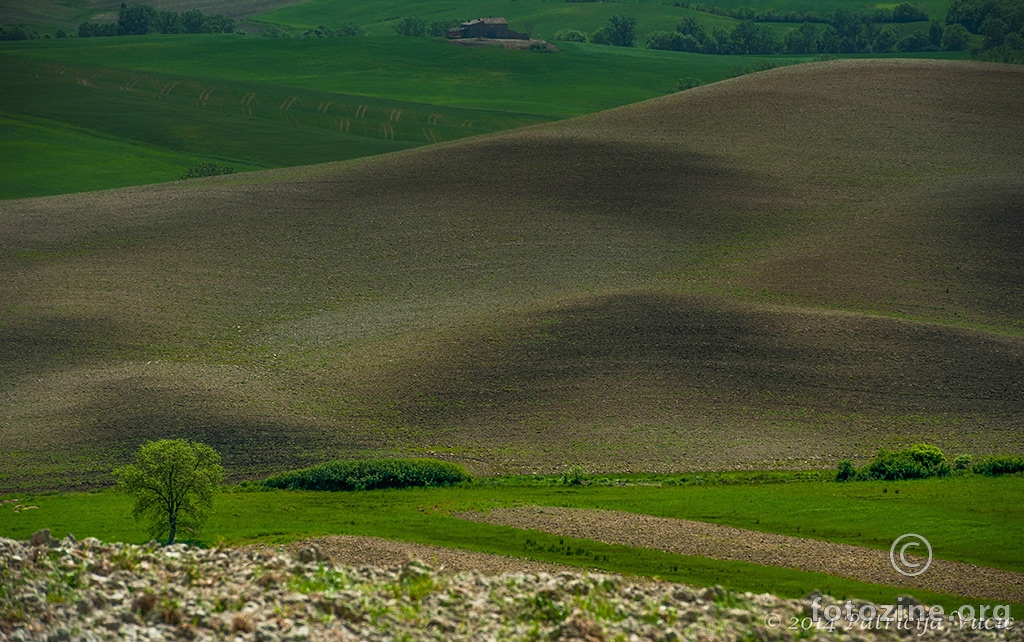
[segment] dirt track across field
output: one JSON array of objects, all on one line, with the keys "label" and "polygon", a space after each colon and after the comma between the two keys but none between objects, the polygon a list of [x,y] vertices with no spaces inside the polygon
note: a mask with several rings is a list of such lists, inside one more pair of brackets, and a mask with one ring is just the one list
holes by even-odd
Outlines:
[{"label": "dirt track across field", "polygon": [[921,576],[909,577],[897,573],[891,564],[888,551],[743,529],[708,523],[677,519],[670,519],[610,510],[526,506],[508,509],[495,509],[486,513],[469,512],[456,515],[462,519],[541,531],[562,536],[588,539],[633,547],[655,549],[673,553],[748,562],[828,574],[860,581],[994,600],[1024,601],[1024,574],[938,559]]}]

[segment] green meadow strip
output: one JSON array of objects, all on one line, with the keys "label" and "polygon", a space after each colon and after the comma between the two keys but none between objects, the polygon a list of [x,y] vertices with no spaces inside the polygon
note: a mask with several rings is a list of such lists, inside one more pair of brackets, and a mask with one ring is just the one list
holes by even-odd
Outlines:
[{"label": "green meadow strip", "polygon": [[[662,516],[696,518],[766,531],[879,547],[891,533],[926,531],[939,556],[1020,571],[1024,566],[1014,542],[1024,518],[1005,508],[1005,502],[1021,498],[1024,477],[1017,475],[1000,478],[957,478],[891,485],[881,494],[882,485],[870,482],[861,483],[863,496],[849,490],[859,485],[815,482],[729,484],[685,486],[632,486],[548,487],[468,485],[440,488],[345,492],[271,491],[232,487],[222,493],[198,544],[276,544],[334,534],[372,536],[520,557],[602,571],[653,577],[700,585],[720,584],[734,590],[772,593],[798,599],[816,589],[839,598],[854,597],[887,604],[908,591],[924,602],[955,608],[963,604],[996,603],[854,581],[827,575],[733,561],[713,560],[455,519],[450,513],[489,507],[528,504],[608,508]],[[130,519],[130,499],[108,491],[89,493],[50,493],[6,498],[0,509],[0,536],[26,539],[37,530],[48,527],[56,536],[95,537],[109,541],[146,541],[145,531]],[[885,511],[875,491],[897,505],[902,521],[868,519],[856,508],[859,501],[873,501]],[[835,520],[830,530],[822,531],[817,511],[850,504],[852,518]],[[968,528],[970,547],[950,534]],[[967,510],[960,498],[970,495],[976,498]],[[946,522],[946,532],[931,527]],[[714,516],[708,512],[709,506],[720,507]],[[786,516],[778,519],[762,519],[767,515]]]}]

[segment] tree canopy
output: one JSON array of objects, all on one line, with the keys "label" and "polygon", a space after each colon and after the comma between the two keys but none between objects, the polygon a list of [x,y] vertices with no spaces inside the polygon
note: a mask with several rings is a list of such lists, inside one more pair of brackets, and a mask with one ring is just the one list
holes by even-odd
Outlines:
[{"label": "tree canopy", "polygon": [[179,530],[183,529],[196,535],[212,509],[214,497],[223,476],[220,455],[208,445],[181,439],[164,439],[143,444],[136,453],[136,462],[113,470],[118,490],[135,497],[133,516],[138,520],[148,520],[151,535],[158,538],[167,537],[168,544],[173,544]]}]

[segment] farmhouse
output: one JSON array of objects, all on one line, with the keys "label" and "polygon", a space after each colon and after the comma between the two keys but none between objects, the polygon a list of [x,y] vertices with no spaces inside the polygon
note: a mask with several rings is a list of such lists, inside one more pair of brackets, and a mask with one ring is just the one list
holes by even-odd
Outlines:
[{"label": "farmhouse", "polygon": [[507,20],[499,17],[488,17],[477,19],[462,23],[456,28],[449,30],[447,37],[451,39],[476,38],[505,39],[512,39],[529,40],[529,35],[509,30]]}]

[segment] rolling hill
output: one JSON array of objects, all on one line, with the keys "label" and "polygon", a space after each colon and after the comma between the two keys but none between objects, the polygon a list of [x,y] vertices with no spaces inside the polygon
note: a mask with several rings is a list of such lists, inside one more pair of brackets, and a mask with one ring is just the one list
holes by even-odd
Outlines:
[{"label": "rolling hill", "polygon": [[81,38],[0,43],[0,157],[0,198],[23,198],[175,180],[197,161],[229,164],[239,172],[350,159],[584,114],[664,95],[681,77],[692,76],[707,82],[723,79],[740,69],[768,61],[777,65],[809,61],[808,57],[716,56],[568,43],[557,53],[452,46],[439,39],[389,37],[273,39],[220,35]]},{"label": "rolling hill", "polygon": [[958,453],[1024,452],[1024,242],[1024,128],[1019,107],[1024,90],[1024,70],[1012,66],[917,60],[821,62],[772,70],[589,116],[346,162],[135,188],[0,203],[0,449],[7,454],[0,481],[2,490],[106,485],[110,468],[127,459],[143,439],[185,435],[215,445],[234,479],[347,455],[429,453],[465,463],[479,473],[551,470],[573,463],[604,470],[807,467],[831,468],[842,458],[866,459],[877,449],[926,440]]}]

